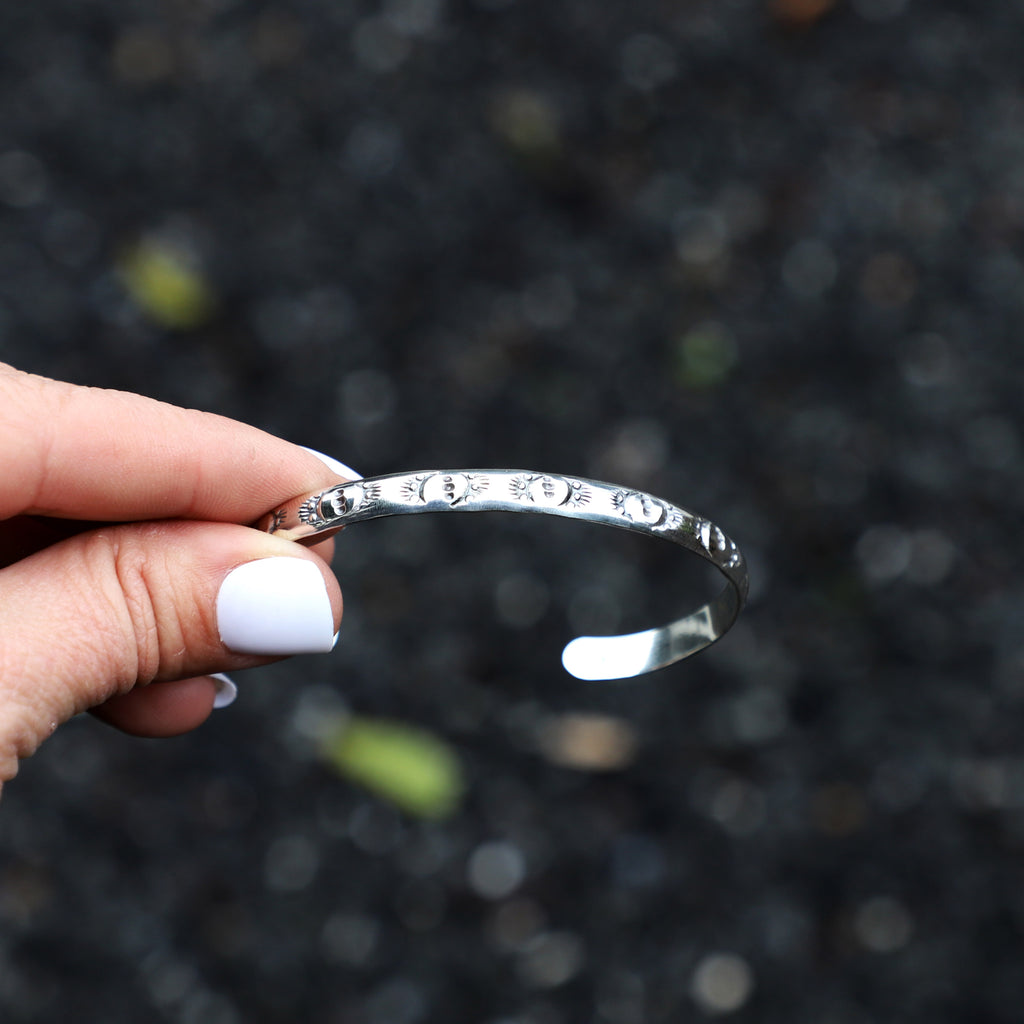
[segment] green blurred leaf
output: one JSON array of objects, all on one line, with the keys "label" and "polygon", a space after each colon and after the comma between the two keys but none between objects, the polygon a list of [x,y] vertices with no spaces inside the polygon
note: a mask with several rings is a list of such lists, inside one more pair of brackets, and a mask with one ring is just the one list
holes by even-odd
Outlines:
[{"label": "green blurred leaf", "polygon": [[213,313],[216,305],[212,289],[194,266],[175,249],[153,240],[143,240],[127,252],[120,262],[119,270],[126,289],[137,306],[151,319],[161,326],[177,330],[193,329],[208,320]]},{"label": "green blurred leaf", "polygon": [[738,350],[733,336],[723,324],[713,321],[709,321],[695,326],[680,337],[676,345],[676,374],[679,381],[684,387],[699,390],[715,387],[724,382],[738,362]]},{"label": "green blurred leaf", "polygon": [[551,158],[557,155],[562,147],[561,129],[558,114],[554,106],[542,93],[527,89],[513,89],[500,94],[493,100],[490,110],[490,120],[492,129],[512,151],[522,156]]},{"label": "green blurred leaf", "polygon": [[464,781],[461,765],[455,752],[446,742],[430,732],[404,722],[379,718],[339,716],[336,726],[324,729],[319,746],[320,756],[337,771],[413,815],[433,819],[447,818],[457,810],[464,790]]}]

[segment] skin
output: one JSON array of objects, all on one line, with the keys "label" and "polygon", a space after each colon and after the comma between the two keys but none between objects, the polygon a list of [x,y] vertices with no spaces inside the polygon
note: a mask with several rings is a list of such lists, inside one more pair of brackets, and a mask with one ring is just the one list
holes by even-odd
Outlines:
[{"label": "skin", "polygon": [[283,555],[314,561],[324,578],[338,628],[342,610],[341,588],[328,567],[333,542],[307,548],[246,527],[284,498],[337,483],[340,478],[305,450],[247,425],[204,412],[182,409],[132,394],[80,387],[26,374],[0,362],[0,786],[59,724],[85,710],[127,733],[150,737],[178,735],[202,724],[212,709],[216,685],[207,675],[265,664],[276,659],[238,654],[222,645],[216,624],[215,601],[222,580],[235,566],[259,558]]}]

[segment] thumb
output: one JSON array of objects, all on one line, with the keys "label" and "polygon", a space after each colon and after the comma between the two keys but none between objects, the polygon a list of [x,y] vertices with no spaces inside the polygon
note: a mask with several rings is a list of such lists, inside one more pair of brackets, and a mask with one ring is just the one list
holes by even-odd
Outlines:
[{"label": "thumb", "polygon": [[302,546],[242,526],[179,521],[113,526],[75,536],[0,571],[0,767],[0,784],[16,774],[18,758],[29,756],[58,725],[74,715],[140,685],[249,667],[291,654],[329,651],[333,645],[341,613],[341,589],[323,561]]}]

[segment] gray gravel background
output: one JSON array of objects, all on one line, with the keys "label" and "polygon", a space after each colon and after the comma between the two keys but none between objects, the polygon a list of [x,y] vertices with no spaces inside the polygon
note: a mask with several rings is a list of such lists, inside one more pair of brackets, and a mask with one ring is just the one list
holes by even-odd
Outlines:
[{"label": "gray gravel background", "polygon": [[[125,738],[86,718],[63,727],[6,790],[0,817],[0,1020],[279,1024],[627,1024],[708,1019],[806,1024],[1019,1022],[1024,1016],[1024,589],[1020,574],[1024,157],[1024,4],[864,0],[584,3],[577,0],[389,0],[385,3],[43,0],[0,7],[0,359],[55,377],[137,391],[247,420],[375,473],[436,466],[511,465],[574,473],[643,487],[715,518],[749,554],[755,590],[740,624],[717,649],[649,679],[607,688],[573,682],[558,667],[559,644],[574,627],[632,625],[679,601],[688,563],[599,530],[499,517],[372,524],[341,538],[336,565],[348,602],[338,651],[250,674],[235,705],[188,738],[156,743]],[[424,728],[458,754],[467,782],[459,810],[441,822],[406,814],[316,758],[308,722],[339,705]],[[210,315],[172,329],[118,271],[138,241],[186,256],[218,301]],[[586,769],[568,741],[578,712],[602,716],[589,748],[607,770]]]}]

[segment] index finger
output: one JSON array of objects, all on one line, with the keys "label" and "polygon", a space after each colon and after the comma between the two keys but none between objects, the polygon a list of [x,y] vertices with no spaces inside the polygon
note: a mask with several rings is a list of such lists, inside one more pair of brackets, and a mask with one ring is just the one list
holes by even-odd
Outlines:
[{"label": "index finger", "polygon": [[180,408],[135,394],[77,386],[30,375],[0,363],[0,520],[22,513],[99,521],[127,521],[163,518],[183,518],[240,523],[252,522],[281,500],[338,480],[322,461],[304,449],[258,429],[215,414]]}]

